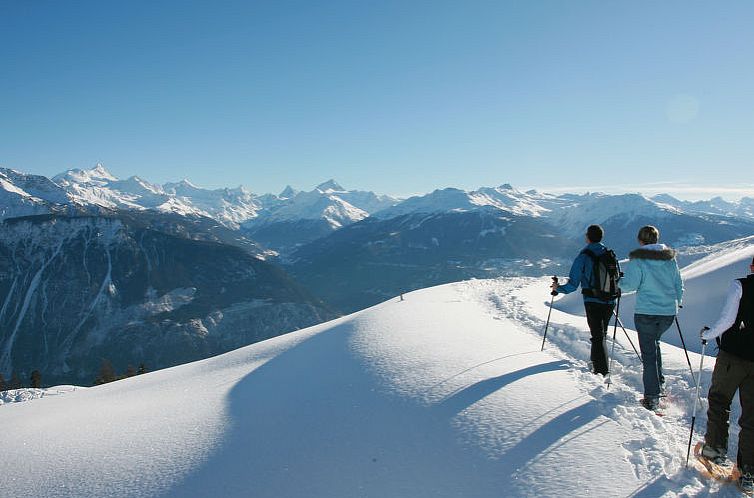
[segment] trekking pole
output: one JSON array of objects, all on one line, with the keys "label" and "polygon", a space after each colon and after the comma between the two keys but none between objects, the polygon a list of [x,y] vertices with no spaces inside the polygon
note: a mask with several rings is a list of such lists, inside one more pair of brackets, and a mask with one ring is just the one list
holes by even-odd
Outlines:
[{"label": "trekking pole", "polygon": [[[554,300],[554,296],[558,294],[554,289],[550,293],[552,297],[550,302],[548,315],[544,332],[543,339],[541,347],[541,351],[543,351],[545,343],[551,315]],[[558,281],[557,276],[553,276],[552,279],[554,284],[557,285]]]},{"label": "trekking pole", "polygon": [[613,361],[616,339],[617,329],[621,295],[619,292],[617,300],[616,309],[614,313],[615,315],[615,320],[613,337],[613,341],[611,349],[608,370],[607,379],[606,381],[607,385],[608,390],[612,382],[611,381],[612,365]]},{"label": "trekking pole", "polygon": [[678,319],[676,315],[675,319],[675,323],[679,333],[682,344],[690,371],[692,378],[696,381],[693,371],[688,353],[683,335],[680,327]]},{"label": "trekking pole", "polygon": [[613,313],[615,316],[626,337],[640,361],[641,361],[641,356],[627,332],[625,327],[620,319],[614,310]]},{"label": "trekking pole", "polygon": [[[687,468],[690,454],[693,435],[695,423],[697,403],[699,399],[700,384],[707,341],[702,338],[702,344],[700,364],[698,376],[696,380],[695,396],[693,402],[692,419],[687,451],[686,464]],[[708,330],[706,326],[701,331]]]}]

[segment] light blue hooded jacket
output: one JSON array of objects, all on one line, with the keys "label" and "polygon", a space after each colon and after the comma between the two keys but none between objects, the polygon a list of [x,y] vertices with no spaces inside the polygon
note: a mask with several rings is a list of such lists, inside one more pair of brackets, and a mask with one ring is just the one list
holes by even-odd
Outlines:
[{"label": "light blue hooded jacket", "polygon": [[640,247],[629,254],[630,261],[623,267],[624,275],[618,282],[622,293],[637,292],[635,310],[636,314],[671,316],[676,315],[682,299],[684,288],[679,269],[675,257],[675,251],[663,244],[653,244]]}]

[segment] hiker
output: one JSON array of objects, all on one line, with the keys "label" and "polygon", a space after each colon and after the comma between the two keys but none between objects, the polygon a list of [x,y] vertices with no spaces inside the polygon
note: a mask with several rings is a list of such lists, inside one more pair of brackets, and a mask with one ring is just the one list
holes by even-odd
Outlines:
[{"label": "hiker", "polygon": [[648,224],[640,229],[637,236],[640,247],[629,253],[629,261],[624,267],[624,277],[618,282],[623,293],[637,291],[634,319],[635,327],[638,334],[643,368],[644,398],[640,401],[644,407],[650,410],[658,410],[660,397],[664,389],[664,379],[659,341],[661,336],[673,323],[683,296],[683,284],[675,256],[675,251],[664,244],[659,243],[660,230]]},{"label": "hiker", "polygon": [[754,492],[754,259],[751,260],[748,277],[735,280],[730,285],[724,307],[718,320],[711,329],[703,329],[701,336],[704,340],[717,339],[719,349],[708,395],[707,430],[701,454],[718,465],[726,463],[730,407],[734,394],[738,391],[742,409],[739,421],[740,429],[737,457],[737,464],[741,473],[739,484],[744,491]]},{"label": "hiker", "polygon": [[587,245],[574,260],[570,270],[568,282],[559,286],[555,280],[551,286],[553,292],[567,294],[573,292],[581,285],[587,321],[591,335],[591,352],[590,357],[593,373],[608,376],[608,360],[606,342],[608,324],[612,315],[615,303],[614,299],[603,299],[594,296],[591,291],[593,272],[593,258],[598,257],[609,250],[601,242],[605,233],[600,225],[590,225],[586,231],[585,238]]}]

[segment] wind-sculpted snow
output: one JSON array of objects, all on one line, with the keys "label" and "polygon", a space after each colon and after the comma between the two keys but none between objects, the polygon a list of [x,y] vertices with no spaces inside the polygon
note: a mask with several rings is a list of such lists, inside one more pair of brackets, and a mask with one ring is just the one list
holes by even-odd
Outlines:
[{"label": "wind-sculpted snow", "polygon": [[[663,419],[637,405],[641,382],[638,361],[624,337],[616,348],[612,387],[585,371],[589,345],[584,319],[554,310],[546,350],[540,353],[541,335],[547,311],[547,279],[519,278],[464,282],[413,292],[353,315],[246,347],[217,357],[54,398],[45,398],[0,407],[0,426],[15,428],[4,435],[4,445],[14,457],[0,460],[0,491],[14,497],[76,496],[161,497],[211,496],[238,497],[390,497],[733,496],[728,488],[707,491],[695,472],[683,468],[692,387],[683,352],[670,346],[665,350],[666,374],[671,405]],[[710,359],[702,382],[709,382]],[[705,425],[702,409],[699,430]]]},{"label": "wind-sculpted snow", "polygon": [[30,388],[12,389],[0,392],[0,406],[10,403],[17,403],[24,402],[46,397],[63,395],[81,389],[87,389],[77,386],[64,385],[45,388]]}]

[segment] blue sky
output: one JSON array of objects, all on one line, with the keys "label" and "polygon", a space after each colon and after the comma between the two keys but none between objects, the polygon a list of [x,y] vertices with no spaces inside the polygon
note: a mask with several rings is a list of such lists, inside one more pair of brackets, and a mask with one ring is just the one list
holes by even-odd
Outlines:
[{"label": "blue sky", "polygon": [[501,184],[548,189],[640,190],[649,184],[713,194],[754,193],[754,2],[476,1],[396,1],[58,2],[0,0],[0,165],[49,176],[71,167],[87,168],[100,161],[119,177],[138,175],[157,183],[185,178],[205,187],[246,185],[256,192],[278,192],[287,184],[307,189],[332,176],[345,186],[403,195],[449,186],[472,188]]}]

